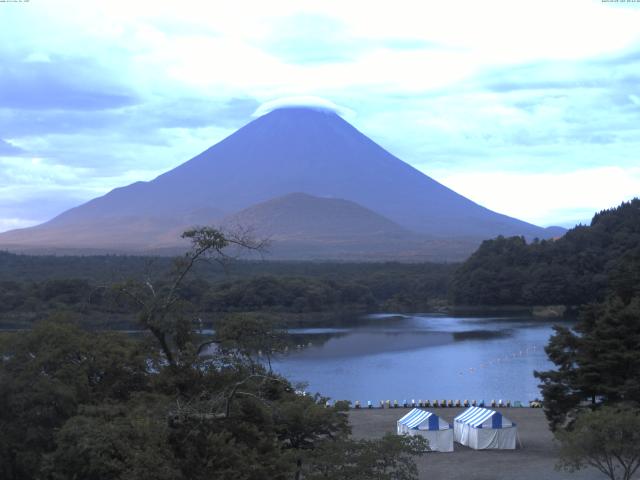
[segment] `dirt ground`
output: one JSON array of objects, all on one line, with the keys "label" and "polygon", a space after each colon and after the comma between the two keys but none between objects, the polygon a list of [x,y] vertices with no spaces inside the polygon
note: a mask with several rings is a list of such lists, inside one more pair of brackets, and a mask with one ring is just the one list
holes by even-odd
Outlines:
[{"label": "dirt ground", "polygon": [[[582,471],[574,473],[555,470],[556,456],[556,448],[542,409],[519,408],[499,409],[507,417],[517,424],[519,437],[523,447],[514,451],[504,450],[492,450],[476,451],[455,443],[453,453],[433,452],[424,455],[417,460],[420,472],[420,479],[441,480],[455,479],[472,480],[500,480],[505,479],[528,480],[558,480],[562,479],[585,480],[592,480],[607,478],[595,470]],[[355,438],[377,438],[388,432],[396,433],[396,421],[409,410],[403,408],[391,409],[352,410],[349,416]],[[450,423],[464,409],[454,408],[429,409]]]}]

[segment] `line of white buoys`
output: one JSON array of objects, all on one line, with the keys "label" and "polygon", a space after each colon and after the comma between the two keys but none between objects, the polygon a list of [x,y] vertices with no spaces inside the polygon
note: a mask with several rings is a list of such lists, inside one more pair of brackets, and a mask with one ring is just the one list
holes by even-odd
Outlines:
[{"label": "line of white buoys", "polygon": [[497,358],[483,361],[478,366],[474,367],[465,368],[457,372],[459,376],[467,374],[472,374],[476,372],[480,369],[489,368],[487,367],[494,366],[503,365],[519,357],[523,357],[531,353],[536,353],[540,351],[537,345],[531,345],[519,350],[505,354]]}]

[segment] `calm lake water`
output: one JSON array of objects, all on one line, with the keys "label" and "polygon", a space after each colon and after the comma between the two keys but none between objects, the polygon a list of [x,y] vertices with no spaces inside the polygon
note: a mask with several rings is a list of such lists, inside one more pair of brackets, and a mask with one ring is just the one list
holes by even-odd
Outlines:
[{"label": "calm lake water", "polygon": [[278,358],[273,363],[273,368],[294,382],[308,382],[307,392],[319,392],[334,399],[359,400],[364,404],[370,399],[375,405],[381,400],[459,399],[528,401],[540,396],[537,379],[533,376],[533,370],[544,370],[552,368],[543,350],[552,332],[553,322],[525,317],[495,318],[456,318],[433,315],[371,315],[343,328],[316,328],[291,330],[304,346]]}]

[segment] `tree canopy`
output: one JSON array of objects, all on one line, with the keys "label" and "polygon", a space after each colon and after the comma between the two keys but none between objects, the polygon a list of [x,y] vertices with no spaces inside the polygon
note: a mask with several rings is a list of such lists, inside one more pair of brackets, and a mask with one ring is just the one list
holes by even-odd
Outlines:
[{"label": "tree canopy", "polygon": [[[346,313],[424,311],[445,301],[449,281],[455,266],[442,264],[348,264],[281,262],[247,262],[235,260],[226,275],[222,266],[209,262],[197,262],[179,287],[181,308],[189,308],[200,315],[210,329],[212,321],[228,314],[252,312],[277,314],[283,320],[309,320],[320,317],[337,319]],[[65,257],[66,264],[59,263],[60,258],[18,256],[0,252],[0,313],[3,326],[25,328],[55,312],[66,311],[88,328],[125,329],[140,328],[133,298],[125,298],[118,289],[108,288],[115,284],[134,283],[138,286],[151,278],[156,288],[168,288],[172,278],[166,274],[175,268],[166,258],[116,257]]]},{"label": "tree canopy", "polygon": [[541,389],[545,402],[545,411],[553,429],[563,426],[572,420],[580,410],[599,404],[614,404],[618,402],[631,402],[640,405],[640,329],[640,297],[633,297],[626,302],[615,294],[602,304],[593,304],[585,307],[580,320],[574,329],[555,327],[555,332],[545,350],[557,369],[534,373],[542,380]]},{"label": "tree canopy", "polygon": [[586,412],[579,416],[571,430],[560,432],[557,436],[560,443],[560,456],[559,467],[573,472],[581,470],[587,467],[593,467],[612,480],[630,480],[640,466],[640,410],[626,407],[604,407],[596,411]]},{"label": "tree canopy", "polygon": [[[235,241],[212,229],[198,229],[185,234],[193,241],[193,250],[176,261],[175,268],[160,284],[150,278],[117,284],[112,290],[127,297],[147,335],[135,336],[82,330],[71,318],[55,317],[37,324],[32,330],[2,334],[0,345],[0,477],[12,480],[54,479],[123,480],[145,479],[178,480],[249,480],[305,478],[345,479],[345,472],[359,471],[371,478],[402,480],[416,479],[417,471],[412,457],[426,451],[425,443],[394,436],[368,442],[351,440],[347,414],[348,405],[341,401],[329,406],[325,397],[299,394],[286,379],[272,372],[255,354],[260,350],[277,350],[281,332],[251,317],[235,318],[244,328],[232,323],[223,325],[212,340],[199,334],[200,324],[181,288],[197,262],[211,252],[217,260],[224,260],[226,246]],[[236,243],[245,247],[253,245],[242,240]],[[218,348],[201,348],[214,342]]]},{"label": "tree canopy", "polygon": [[477,251],[456,271],[451,285],[450,298],[453,303],[461,305],[580,305],[606,299],[610,284],[626,285],[630,295],[640,287],[637,258],[640,258],[640,199],[635,199],[616,208],[597,213],[589,226],[577,226],[558,239],[527,242],[521,237],[501,237],[483,242]]}]

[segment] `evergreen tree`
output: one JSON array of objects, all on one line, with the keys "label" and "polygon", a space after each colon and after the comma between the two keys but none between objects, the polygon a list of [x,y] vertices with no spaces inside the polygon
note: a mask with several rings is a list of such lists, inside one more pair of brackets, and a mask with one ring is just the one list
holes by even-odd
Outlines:
[{"label": "evergreen tree", "polygon": [[626,302],[617,295],[612,295],[605,303],[586,306],[574,330],[557,327],[546,349],[549,358],[556,366],[555,370],[534,373],[542,382],[541,388],[545,403],[545,412],[552,428],[556,429],[572,421],[580,410],[602,404],[614,404],[618,402],[640,404],[640,310],[640,297],[632,297]]}]

